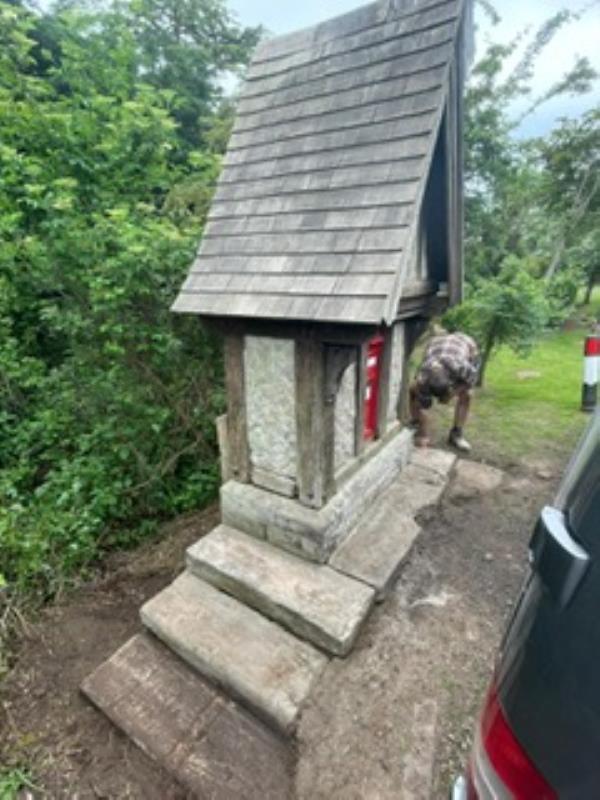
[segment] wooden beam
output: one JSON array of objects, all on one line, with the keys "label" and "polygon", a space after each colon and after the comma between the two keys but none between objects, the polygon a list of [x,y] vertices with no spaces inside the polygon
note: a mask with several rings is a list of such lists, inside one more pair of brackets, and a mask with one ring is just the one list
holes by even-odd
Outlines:
[{"label": "wooden beam", "polygon": [[357,395],[355,437],[355,454],[358,456],[364,451],[366,443],[364,434],[365,420],[365,403],[368,353],[369,345],[368,341],[364,341],[358,348],[357,369]]},{"label": "wooden beam", "polygon": [[404,330],[405,340],[403,374],[400,394],[399,409],[399,416],[401,420],[410,421],[409,394],[410,385],[413,378],[410,372],[410,360],[415,349],[418,343],[430,324],[430,320],[426,318],[413,318],[405,322]]},{"label": "wooden beam", "polygon": [[391,368],[393,337],[393,328],[389,327],[383,331],[384,343],[380,368],[377,419],[377,425],[376,438],[382,438],[386,433],[388,426],[388,409],[390,394]]},{"label": "wooden beam", "polygon": [[296,415],[298,458],[298,490],[300,502],[312,508],[321,508],[327,500],[327,490],[331,477],[327,474],[325,446],[326,429],[330,427],[330,421],[325,419],[325,376],[324,351],[322,343],[313,335],[307,333],[296,340],[295,359],[296,393]]},{"label": "wooden beam", "polygon": [[244,337],[240,330],[233,329],[230,325],[229,332],[225,335],[224,348],[225,374],[225,381],[227,400],[227,433],[229,464],[229,471],[232,478],[240,482],[247,483],[250,479],[250,458],[247,429],[244,364]]}]

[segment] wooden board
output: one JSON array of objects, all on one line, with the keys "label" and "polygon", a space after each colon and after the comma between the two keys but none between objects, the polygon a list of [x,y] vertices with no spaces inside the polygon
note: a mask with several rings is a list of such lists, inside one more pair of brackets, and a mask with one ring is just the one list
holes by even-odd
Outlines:
[{"label": "wooden board", "polygon": [[183,784],[194,797],[227,800],[237,797],[249,800],[289,800],[292,794],[291,772],[293,760],[290,748],[274,733],[225,697],[163,646],[148,635],[137,635],[84,681],[82,688],[87,697],[141,748]]}]

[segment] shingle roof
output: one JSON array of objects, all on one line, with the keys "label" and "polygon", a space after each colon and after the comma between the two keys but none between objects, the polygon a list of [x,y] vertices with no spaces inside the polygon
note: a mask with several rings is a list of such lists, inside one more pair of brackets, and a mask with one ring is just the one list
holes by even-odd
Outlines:
[{"label": "shingle roof", "polygon": [[402,269],[416,232],[423,194],[447,96],[450,65],[455,57],[461,18],[469,0],[381,0],[312,28],[266,41],[256,50],[237,109],[237,118],[198,256],[174,306],[174,311],[213,315],[372,323],[392,318],[402,289]]}]

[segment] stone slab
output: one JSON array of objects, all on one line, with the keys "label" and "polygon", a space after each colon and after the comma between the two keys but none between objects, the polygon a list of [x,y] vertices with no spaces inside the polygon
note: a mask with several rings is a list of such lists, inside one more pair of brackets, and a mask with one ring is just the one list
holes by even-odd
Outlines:
[{"label": "stone slab", "polygon": [[235,797],[251,800],[286,800],[292,796],[292,760],[289,746],[273,732],[234,703],[228,700],[152,637],[144,633],[133,638],[82,683],[82,692],[142,749],[175,777],[193,796],[218,800],[230,800]]},{"label": "stone slab", "polygon": [[361,625],[369,613],[374,600],[374,591],[362,583],[326,567],[311,563],[231,528],[221,525],[187,550],[188,568],[196,575],[281,623],[298,635],[335,655],[346,656],[355,642]]},{"label": "stone slab", "polygon": [[437,474],[443,478],[448,478],[452,470],[457,463],[458,459],[456,454],[451,452],[434,448],[415,448],[412,454],[410,462],[414,466],[430,470]]},{"label": "stone slab", "polygon": [[330,559],[330,566],[345,574],[356,578],[375,588],[377,601],[383,600],[392,587],[421,529],[413,518],[425,508],[438,503],[446,487],[449,476],[457,461],[455,454],[435,449],[415,449],[411,457],[410,462],[387,490],[380,495],[346,540],[341,543]]},{"label": "stone slab", "polygon": [[287,734],[293,732],[301,706],[308,696],[314,682],[327,663],[327,658],[305,642],[301,641],[261,615],[186,571],[158,595],[143,606],[140,613],[143,623],[160,639],[203,675],[225,689],[268,722]]},{"label": "stone slab", "polygon": [[372,456],[367,452],[361,457],[359,467],[325,506],[319,510],[309,509],[296,500],[279,496],[250,485],[230,481],[221,488],[221,507],[223,523],[315,562],[325,563],[333,551],[355,526],[363,513],[396,478],[409,461],[413,448],[413,433],[408,430],[395,428],[384,443],[378,444],[378,449]]},{"label": "stone slab", "polygon": [[358,579],[373,587],[376,591],[376,600],[382,601],[392,588],[400,570],[421,530],[413,518],[402,507],[395,504],[394,486],[380,498],[377,508],[372,516],[360,524],[335,552],[330,561],[330,566],[344,574]]},{"label": "stone slab", "polygon": [[482,463],[465,460],[460,460],[456,468],[456,474],[450,490],[450,496],[456,499],[467,499],[476,497],[481,494],[493,491],[500,487],[504,479],[504,472],[496,468]]},{"label": "stone slab", "polygon": [[447,479],[442,477],[437,473],[429,469],[425,469],[415,464],[409,464],[392,488],[391,496],[395,505],[408,515],[416,516],[424,509],[438,504],[447,486]]}]

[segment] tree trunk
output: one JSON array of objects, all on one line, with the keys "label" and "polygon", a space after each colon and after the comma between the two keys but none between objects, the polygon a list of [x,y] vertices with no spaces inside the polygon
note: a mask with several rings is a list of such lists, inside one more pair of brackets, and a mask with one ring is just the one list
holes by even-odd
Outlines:
[{"label": "tree trunk", "polygon": [[597,277],[595,273],[592,273],[589,277],[587,282],[586,291],[583,302],[583,305],[589,305],[591,301],[594,288],[595,288]]},{"label": "tree trunk", "polygon": [[495,344],[495,334],[491,333],[487,338],[483,350],[477,383],[477,387],[481,388],[484,384],[484,379],[487,366]]},{"label": "tree trunk", "polygon": [[561,263],[566,247],[566,242],[564,236],[556,247],[555,253],[548,269],[545,275],[545,280],[549,281],[553,278]]}]

